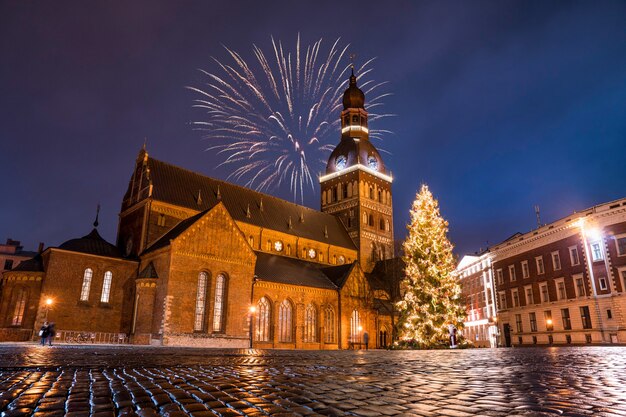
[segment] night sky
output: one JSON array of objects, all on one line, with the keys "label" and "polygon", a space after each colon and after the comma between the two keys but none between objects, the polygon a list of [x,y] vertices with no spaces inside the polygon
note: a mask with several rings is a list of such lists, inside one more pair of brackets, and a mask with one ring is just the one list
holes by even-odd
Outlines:
[{"label": "night sky", "polygon": [[[113,243],[117,230],[117,217],[137,153],[147,137],[148,152],[154,157],[216,178],[225,178],[229,171],[215,168],[217,160],[190,122],[201,119],[192,106],[195,95],[184,87],[203,82],[199,69],[216,70],[211,57],[226,59],[224,44],[251,59],[251,44],[269,49],[271,36],[292,43],[299,32],[305,42],[341,38],[358,57],[376,57],[375,79],[388,81],[385,111],[397,115],[380,123],[393,132],[383,140],[385,165],[392,170],[396,239],[404,236],[410,205],[421,183],[429,184],[450,224],[450,236],[458,254],[470,253],[537,226],[533,206],[540,205],[543,222],[550,222],[584,208],[626,196],[626,1],[489,1],[311,2],[165,1],[14,1],[0,1],[0,174],[3,180],[0,207],[0,239],[20,239],[27,249],[34,251],[41,240],[49,247],[89,233],[98,202],[102,206],[99,231]],[[304,203],[319,209],[319,187]],[[288,189],[273,194],[289,198]]]}]

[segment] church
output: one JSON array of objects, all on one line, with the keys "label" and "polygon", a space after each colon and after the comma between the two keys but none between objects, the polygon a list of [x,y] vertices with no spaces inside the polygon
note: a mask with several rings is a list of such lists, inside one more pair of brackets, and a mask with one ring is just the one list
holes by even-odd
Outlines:
[{"label": "church", "polygon": [[312,209],[224,181],[217,180],[151,157],[145,147],[139,151],[121,207],[116,244],[105,241],[97,231],[97,218],[93,230],[86,235],[46,249],[33,258],[4,273],[1,279],[0,318],[0,341],[33,340],[44,321],[55,322],[58,342],[121,343],[171,346],[308,349],[344,349],[362,347],[368,338],[370,348],[384,348],[391,343],[394,318],[392,299],[397,296],[398,276],[393,241],[392,178],[376,148],[370,143],[364,95],[353,73],[343,97],[340,142],[329,157],[324,176],[320,176],[321,211]]}]

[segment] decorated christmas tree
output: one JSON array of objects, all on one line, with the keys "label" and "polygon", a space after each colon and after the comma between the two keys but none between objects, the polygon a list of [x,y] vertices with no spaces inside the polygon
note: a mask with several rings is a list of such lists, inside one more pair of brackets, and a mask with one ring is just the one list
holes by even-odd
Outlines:
[{"label": "decorated christmas tree", "polygon": [[400,315],[397,326],[399,339],[405,342],[415,341],[419,347],[435,347],[448,339],[450,323],[460,330],[464,317],[464,309],[461,303],[460,294],[461,290],[453,274],[455,267],[455,261],[452,251],[453,247],[447,237],[448,223],[441,216],[437,202],[426,185],[422,185],[411,208],[408,235],[403,245],[405,266],[405,278],[402,284],[404,295],[397,305]]}]

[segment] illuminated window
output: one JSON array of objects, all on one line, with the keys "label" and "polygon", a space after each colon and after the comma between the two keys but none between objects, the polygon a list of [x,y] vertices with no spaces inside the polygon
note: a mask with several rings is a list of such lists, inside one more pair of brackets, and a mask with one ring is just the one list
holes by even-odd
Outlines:
[{"label": "illuminated window", "polygon": [[316,321],[316,317],[317,313],[314,305],[310,304],[306,307],[305,313],[304,334],[304,342],[317,342],[317,334],[316,329],[317,325]]},{"label": "illuminated window", "polygon": [[157,219],[157,225],[163,227],[165,226],[165,215],[160,213]]},{"label": "illuminated window", "polygon": [[84,271],[84,274],[82,286],[81,290],[80,299],[82,301],[88,301],[89,297],[90,289],[93,273],[92,269],[88,268]]},{"label": "illuminated window", "polygon": [[552,319],[551,310],[547,310],[545,311],[544,312],[544,319],[546,326],[546,330],[548,331],[552,331],[553,329],[553,324]]},{"label": "illuminated window", "polygon": [[385,221],[385,229],[386,231],[390,231],[390,223],[388,219],[386,220]]},{"label": "illuminated window", "polygon": [[108,303],[109,301],[112,282],[112,272],[110,271],[106,271],[104,275],[104,278],[102,290],[101,299],[100,301],[103,303]]},{"label": "illuminated window", "polygon": [[249,244],[253,249],[254,247],[254,238],[253,236],[249,236],[248,240]]},{"label": "illuminated window", "polygon": [[194,331],[202,331],[204,328],[205,316],[206,300],[206,296],[208,280],[208,274],[205,272],[200,272],[198,278],[196,298],[194,321]]},{"label": "illuminated window", "polygon": [[259,300],[256,321],[256,331],[254,336],[256,341],[266,342],[270,341],[271,308],[269,300],[265,297],[263,297]]},{"label": "illuminated window", "polygon": [[595,263],[595,261],[599,261],[603,259],[603,255],[600,241],[596,241],[598,242],[593,242],[590,244],[591,250],[592,259]]},{"label": "illuminated window", "polygon": [[216,278],[215,291],[214,307],[213,316],[213,332],[223,332],[223,323],[224,319],[223,315],[225,298],[226,286],[226,278],[223,274],[219,274]]},{"label": "illuminated window", "polygon": [[360,342],[360,332],[359,327],[361,327],[360,317],[359,313],[356,309],[351,313],[350,324],[350,342],[355,343]]},{"label": "illuminated window", "polygon": [[11,322],[11,326],[19,326],[22,324],[24,315],[27,298],[27,290],[22,288],[17,289],[17,294],[15,298],[15,305],[13,309],[13,314]]},{"label": "illuminated window", "polygon": [[292,317],[292,305],[288,300],[284,300],[281,304],[279,308],[279,324],[278,322],[279,340],[281,342],[291,342],[293,330],[292,325],[293,324]]},{"label": "illuminated window", "polygon": [[363,222],[366,226],[368,223],[368,218],[367,213],[364,212],[363,215]]},{"label": "illuminated window", "polygon": [[324,327],[325,325],[324,334],[324,338],[326,343],[335,343],[335,312],[331,306],[327,306],[324,312]]}]

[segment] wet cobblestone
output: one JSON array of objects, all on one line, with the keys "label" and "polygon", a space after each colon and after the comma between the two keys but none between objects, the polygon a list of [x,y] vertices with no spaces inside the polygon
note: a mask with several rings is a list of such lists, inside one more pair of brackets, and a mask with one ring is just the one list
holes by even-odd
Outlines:
[{"label": "wet cobblestone", "polygon": [[0,410],[3,416],[141,416],[193,416],[361,416],[365,417],[406,416],[589,416],[626,417],[626,347],[591,347],[441,351],[340,351],[322,352],[123,347],[0,345]]}]

